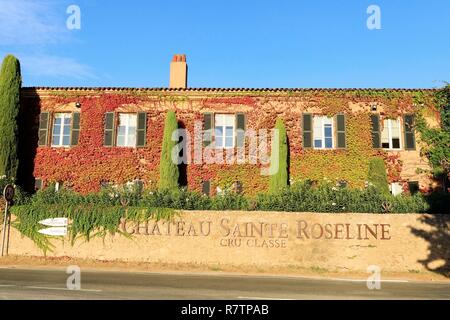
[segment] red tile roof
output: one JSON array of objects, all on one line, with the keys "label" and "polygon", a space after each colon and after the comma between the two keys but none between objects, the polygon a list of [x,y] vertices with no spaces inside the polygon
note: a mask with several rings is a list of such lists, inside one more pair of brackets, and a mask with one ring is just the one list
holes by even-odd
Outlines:
[{"label": "red tile roof", "polygon": [[120,87],[23,87],[22,89],[27,91],[36,90],[61,91],[175,91],[198,92],[272,92],[295,92],[318,91],[328,92],[341,91],[393,91],[402,92],[425,91],[435,91],[435,88],[170,88],[166,87],[146,88]]}]

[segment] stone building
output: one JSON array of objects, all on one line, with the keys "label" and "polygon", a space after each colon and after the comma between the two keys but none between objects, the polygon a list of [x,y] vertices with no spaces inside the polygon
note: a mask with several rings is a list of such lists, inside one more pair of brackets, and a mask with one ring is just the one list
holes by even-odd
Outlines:
[{"label": "stone building", "polygon": [[[170,86],[166,88],[134,88],[26,87],[22,89],[21,164],[21,179],[40,188],[52,183],[59,183],[84,193],[98,190],[107,183],[118,184],[139,180],[148,188],[156,187],[165,113],[169,110],[175,110],[180,127],[192,135],[186,152],[191,160],[187,165],[180,164],[180,183],[190,189],[212,194],[238,184],[245,194],[254,194],[267,190],[269,177],[260,173],[265,163],[251,161],[249,137],[241,134],[241,130],[258,132],[272,129],[278,117],[283,119],[288,132],[290,159],[289,173],[291,184],[304,180],[320,181],[327,180],[352,187],[363,187],[367,184],[368,164],[371,157],[381,157],[385,160],[387,173],[394,193],[420,188],[423,192],[437,186],[431,177],[428,161],[421,153],[422,142],[414,124],[419,113],[432,126],[439,126],[439,113],[435,111],[431,102],[435,89],[294,89],[272,88],[257,89],[235,88],[188,88],[187,83],[187,64],[185,55],[175,55],[170,66]],[[244,163],[206,163],[194,153],[194,144],[217,154],[224,151],[234,154],[240,148],[248,155]],[[193,134],[197,128],[207,134],[199,137]]]}]

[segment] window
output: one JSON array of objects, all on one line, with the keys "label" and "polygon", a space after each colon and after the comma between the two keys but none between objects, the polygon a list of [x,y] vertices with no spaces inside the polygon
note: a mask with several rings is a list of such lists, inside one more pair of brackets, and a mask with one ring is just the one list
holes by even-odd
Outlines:
[{"label": "window", "polygon": [[415,194],[419,192],[420,190],[419,186],[419,182],[417,181],[409,181],[408,183],[408,187],[410,194],[414,195]]},{"label": "window", "polygon": [[381,144],[382,148],[387,149],[400,149],[400,120],[398,119],[385,119],[383,122],[383,129],[381,133]]},{"label": "window", "polygon": [[72,113],[55,113],[54,116],[52,136],[52,146],[57,147],[66,147],[70,146],[71,127]]},{"label": "window", "polygon": [[119,113],[119,122],[117,130],[117,138],[116,145],[122,147],[136,147],[136,134],[137,118],[137,114],[133,114]]},{"label": "window", "polygon": [[215,148],[234,148],[235,120],[235,114],[216,114],[215,117],[214,136],[215,134]]},{"label": "window", "polygon": [[333,148],[334,143],[333,142],[333,118],[322,116],[314,116],[313,121],[313,143],[315,149],[329,149]]},{"label": "window", "polygon": [[403,193],[403,189],[401,184],[397,182],[393,182],[392,184],[391,182],[390,188],[391,194],[395,196],[399,195]]}]

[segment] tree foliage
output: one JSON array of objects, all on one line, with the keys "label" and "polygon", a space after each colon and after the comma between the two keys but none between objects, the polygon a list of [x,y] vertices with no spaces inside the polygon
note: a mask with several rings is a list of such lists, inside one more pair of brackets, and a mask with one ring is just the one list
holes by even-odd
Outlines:
[{"label": "tree foliage", "polygon": [[176,116],[174,111],[169,111],[166,115],[162,148],[161,155],[160,166],[160,170],[159,189],[168,189],[173,190],[178,188],[179,172],[177,163],[173,161],[172,156],[172,152],[178,148],[178,138],[174,141],[172,138],[173,134],[177,132],[178,126]]},{"label": "tree foliage", "polygon": [[369,168],[368,179],[369,183],[373,185],[376,189],[383,193],[389,193],[389,185],[386,170],[385,163],[383,159],[378,157],[376,157],[369,160]]},{"label": "tree foliage", "polygon": [[434,175],[447,177],[450,171],[450,84],[447,84],[446,86],[436,92],[435,97],[435,105],[440,113],[441,125],[439,128],[432,128],[428,126],[422,114],[420,114],[416,123],[418,130],[421,134],[421,139],[427,144],[422,149],[422,151],[429,159],[432,166]]},{"label": "tree foliage", "polygon": [[20,100],[21,78],[20,63],[14,56],[9,55],[4,58],[0,73],[0,176],[4,175],[9,178],[16,179],[19,162],[18,155],[18,141],[19,137],[18,120],[20,108]]},{"label": "tree foliage", "polygon": [[275,136],[276,139],[272,142],[271,158],[270,167],[270,177],[269,192],[273,193],[278,192],[288,187],[288,143],[286,130],[282,119],[277,119],[275,127],[276,132],[278,132],[278,136]]}]

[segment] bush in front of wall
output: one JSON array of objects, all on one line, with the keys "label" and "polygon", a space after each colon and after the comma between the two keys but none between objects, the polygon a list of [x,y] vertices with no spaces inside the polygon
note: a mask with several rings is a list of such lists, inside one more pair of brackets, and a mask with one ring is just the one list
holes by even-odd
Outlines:
[{"label": "bush in front of wall", "polygon": [[[432,208],[427,197],[423,195],[407,196],[409,195],[394,196],[382,192],[373,186],[363,189],[352,189],[342,188],[330,183],[325,183],[315,187],[306,181],[294,184],[291,188],[277,194],[259,194],[256,201],[256,210],[265,211],[315,212],[330,212],[386,213],[418,213],[429,212]],[[444,213],[447,211],[438,211],[438,213]],[[447,195],[447,202],[450,197]]]},{"label": "bush in front of wall", "polygon": [[315,212],[342,213],[348,212],[371,213],[449,213],[449,208],[446,204],[450,202],[450,195],[446,193],[433,193],[429,195],[419,194],[394,196],[383,192],[371,185],[365,189],[347,188],[329,182],[325,182],[318,185],[306,181],[295,183],[289,188],[277,193],[263,193],[253,197],[249,197],[233,192],[227,192],[211,197],[183,188],[179,190],[145,190],[141,192],[126,191],[121,188],[106,188],[100,192],[84,195],[63,188],[58,191],[51,187],[41,190],[31,197],[25,196],[20,200],[15,200],[15,206],[28,205],[35,207],[49,206],[125,207],[166,208],[181,210],[215,210],[219,211],[234,210],[253,211]]},{"label": "bush in front of wall", "polygon": [[375,158],[370,159],[369,163],[368,182],[381,192],[388,194],[389,192],[389,185],[386,170],[385,163],[383,159],[378,157],[373,157]]},{"label": "bush in front of wall", "polygon": [[211,210],[211,198],[196,192],[189,191],[185,188],[181,188],[180,190],[170,190],[166,189],[162,190],[154,190],[146,191],[143,196],[142,200],[142,204],[146,206],[153,207],[164,207],[176,209],[193,210]]},{"label": "bush in front of wall", "polygon": [[249,210],[249,200],[242,195],[234,192],[226,192],[226,193],[218,195],[212,198],[212,202],[211,207],[212,210]]}]

